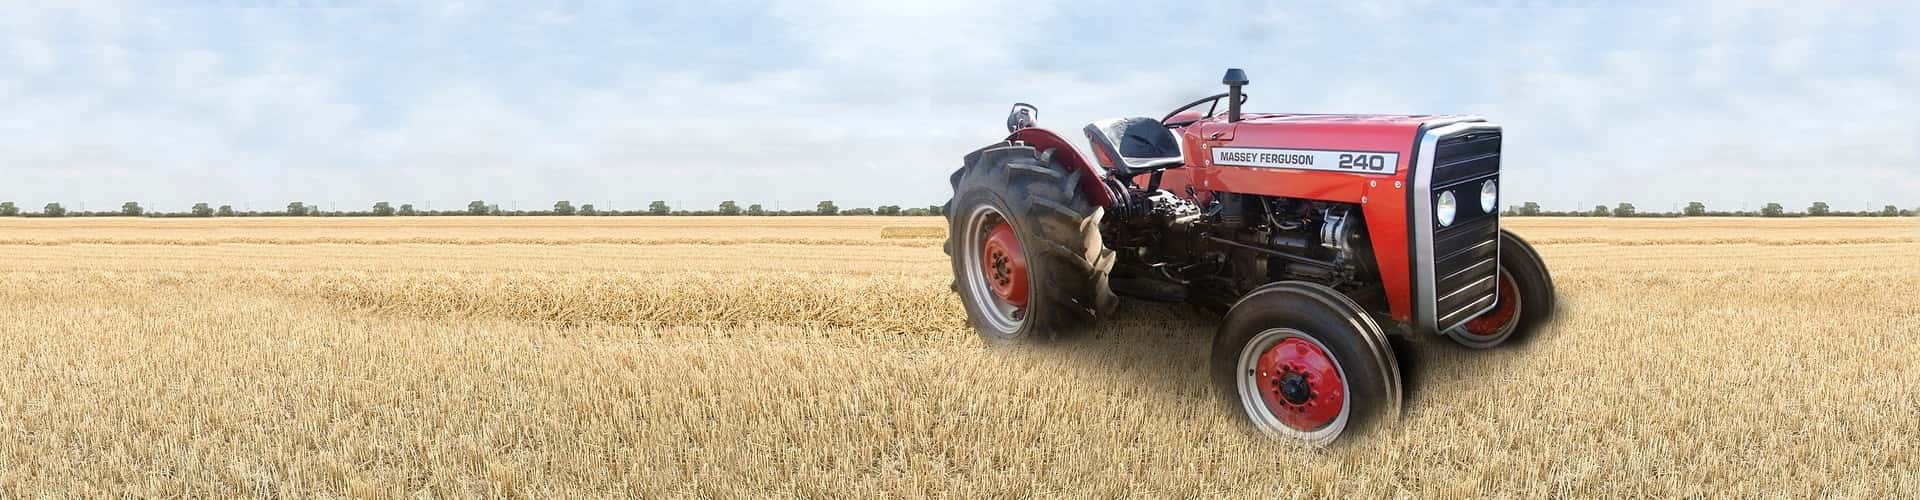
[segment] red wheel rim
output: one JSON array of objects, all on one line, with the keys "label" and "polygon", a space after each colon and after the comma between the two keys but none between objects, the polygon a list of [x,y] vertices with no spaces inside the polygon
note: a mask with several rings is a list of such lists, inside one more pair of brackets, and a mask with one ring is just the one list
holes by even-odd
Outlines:
[{"label": "red wheel rim", "polygon": [[1302,338],[1289,337],[1271,346],[1258,359],[1255,379],[1263,401],[1272,414],[1285,425],[1300,431],[1314,431],[1333,423],[1342,412],[1345,395],[1344,384],[1338,369],[1327,352],[1312,342]]},{"label": "red wheel rim", "polygon": [[989,234],[983,244],[982,265],[988,286],[994,296],[1017,308],[1023,308],[1027,301],[1028,291],[1027,268],[1019,241],[1010,225],[1003,222],[992,226],[988,230]]},{"label": "red wheel rim", "polygon": [[1510,276],[1502,271],[1499,276],[1498,287],[1498,303],[1495,309],[1474,319],[1469,321],[1463,325],[1467,333],[1476,336],[1492,336],[1500,334],[1517,316],[1517,307],[1516,288]]}]

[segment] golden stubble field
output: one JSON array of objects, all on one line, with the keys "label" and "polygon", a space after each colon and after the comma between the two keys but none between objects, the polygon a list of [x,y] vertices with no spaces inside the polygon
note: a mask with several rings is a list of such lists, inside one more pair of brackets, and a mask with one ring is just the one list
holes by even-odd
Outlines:
[{"label": "golden stubble field", "polygon": [[0,220],[0,497],[145,496],[897,496],[1598,496],[1913,496],[1920,486],[1920,227],[1915,219],[1683,220],[1511,219],[1508,226],[1536,243],[1553,271],[1561,298],[1557,321],[1522,347],[1473,353],[1439,341],[1411,342],[1400,354],[1412,379],[1408,411],[1397,425],[1350,445],[1321,451],[1253,439],[1226,411],[1205,381],[1205,353],[1215,320],[1185,307],[1131,303],[1088,338],[1044,349],[988,349],[966,328],[940,247],[939,218],[460,218],[175,220],[129,219]]}]

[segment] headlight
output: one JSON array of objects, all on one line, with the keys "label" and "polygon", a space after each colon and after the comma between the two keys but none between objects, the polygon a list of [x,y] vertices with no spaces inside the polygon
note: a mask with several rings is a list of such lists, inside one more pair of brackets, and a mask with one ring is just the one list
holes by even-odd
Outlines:
[{"label": "headlight", "polygon": [[1497,186],[1494,180],[1487,180],[1482,185],[1480,191],[1480,202],[1483,209],[1483,213],[1491,214],[1495,212],[1497,201]]},{"label": "headlight", "polygon": [[1456,213],[1456,200],[1452,191],[1446,191],[1441,194],[1436,205],[1436,215],[1438,223],[1443,227],[1449,226],[1454,220]]}]

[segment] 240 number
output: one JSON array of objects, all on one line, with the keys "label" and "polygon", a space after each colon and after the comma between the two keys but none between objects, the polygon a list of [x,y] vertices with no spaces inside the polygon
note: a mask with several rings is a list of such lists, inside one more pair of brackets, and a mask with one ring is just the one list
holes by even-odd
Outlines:
[{"label": "240 number", "polygon": [[1375,171],[1384,171],[1387,165],[1386,158],[1382,155],[1352,154],[1341,154],[1339,157],[1339,168]]}]

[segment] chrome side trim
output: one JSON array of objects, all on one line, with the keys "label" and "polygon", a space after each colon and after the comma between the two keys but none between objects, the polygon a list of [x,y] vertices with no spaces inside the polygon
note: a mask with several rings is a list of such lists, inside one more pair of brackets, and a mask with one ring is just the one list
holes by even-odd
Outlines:
[{"label": "chrome side trim", "polygon": [[[1467,291],[1494,280],[1497,276],[1497,274],[1494,276],[1490,276],[1474,282],[1470,283],[1450,292],[1446,295],[1441,297],[1439,300],[1444,301],[1455,297]],[[1497,297],[1497,287],[1495,293],[1491,294]]]},{"label": "chrome side trim", "polygon": [[1458,327],[1462,324],[1485,313],[1497,305],[1498,298],[1497,293],[1482,298],[1475,301],[1476,304],[1484,302],[1489,305],[1481,310],[1470,314],[1462,314],[1470,311],[1470,309],[1464,309],[1455,312],[1441,319],[1450,319],[1459,316],[1459,320],[1447,328],[1442,330],[1442,332]]},{"label": "chrome side trim", "polygon": [[1440,277],[1438,281],[1445,281],[1463,274],[1480,270],[1484,266],[1497,266],[1494,258],[1490,258],[1466,267],[1447,276]]},{"label": "chrome side trim", "polygon": [[[1446,138],[1464,133],[1502,130],[1501,126],[1476,116],[1442,117],[1423,124],[1412,181],[1412,191],[1416,197],[1413,206],[1413,223],[1418,225],[1413,232],[1415,261],[1414,292],[1414,318],[1416,330],[1438,334],[1459,324],[1452,324],[1442,328],[1437,317],[1438,298],[1436,292],[1433,209],[1432,176],[1437,143]],[[1497,292],[1495,300],[1485,308],[1465,317],[1471,319],[1493,309],[1497,304]],[[1499,236],[1499,223],[1497,217],[1494,230],[1497,243]],[[1496,245],[1495,261],[1498,262],[1499,250]]]}]

